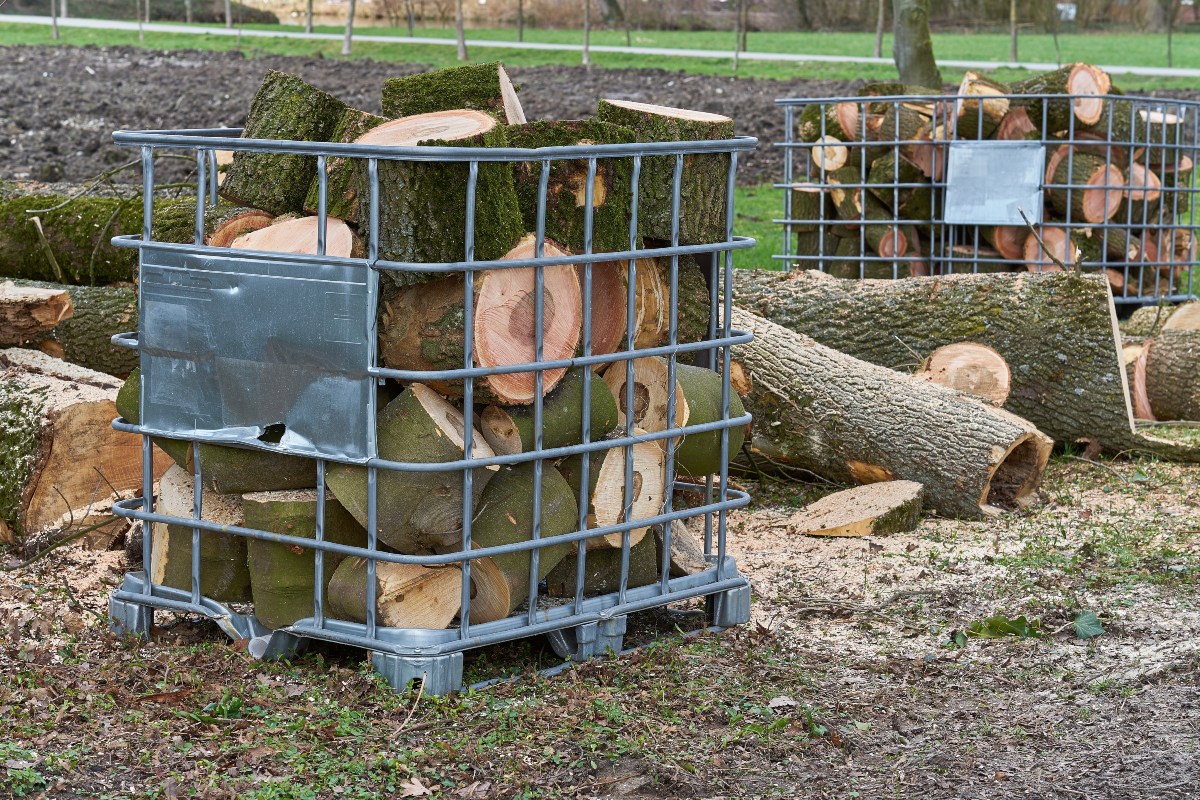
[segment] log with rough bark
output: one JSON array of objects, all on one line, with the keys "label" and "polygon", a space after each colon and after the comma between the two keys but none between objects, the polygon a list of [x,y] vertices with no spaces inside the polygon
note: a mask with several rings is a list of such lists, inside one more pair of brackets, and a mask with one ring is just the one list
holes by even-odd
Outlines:
[{"label": "log with rough bark", "polygon": [[[858,360],[735,307],[731,320],[735,328],[752,331],[755,340],[735,348],[734,358],[743,370],[739,390],[755,419],[751,439],[752,452],[840,481],[857,484],[910,479],[924,485],[928,504],[942,515],[970,518],[985,517],[1032,504],[1054,442],[1024,419],[944,387]],[[935,429],[938,437],[925,435]]]},{"label": "log with rough bark", "polygon": [[[472,524],[472,540],[475,547],[483,548],[532,540],[534,519],[533,507],[535,468],[533,461],[500,468],[475,506],[477,514]],[[529,598],[531,559],[528,551],[473,560],[471,575],[474,591],[470,608],[470,622],[475,623],[490,622],[507,616]],[[542,464],[540,519],[540,538],[545,539],[577,531],[578,506],[569,484],[552,465]],[[570,542],[544,545],[539,551],[538,580],[543,580],[574,547]]]},{"label": "log with rough bark", "polygon": [[[460,275],[430,283],[396,286],[384,282],[380,310],[379,358],[385,366],[395,369],[420,370],[460,369],[464,367],[464,281]],[[478,271],[474,275],[473,357],[475,366],[490,367],[534,362],[536,340],[536,271],[530,267]],[[582,330],[582,303],[576,266],[564,264],[542,268],[544,292],[544,323],[543,358],[549,360],[570,358],[575,354]],[[532,372],[494,374],[474,379],[474,401],[510,405],[531,403],[536,395],[536,375]],[[534,237],[528,236],[504,256],[509,260],[532,258],[534,254]],[[552,391],[567,370],[562,368],[543,371],[542,394]],[[441,392],[461,396],[464,390],[462,380],[429,382]],[[616,312],[612,305],[592,304],[593,324],[597,326],[603,315]],[[543,250],[545,256],[563,256],[569,254],[548,240]]]},{"label": "log with rough bark", "polygon": [[[353,159],[342,156],[328,156],[325,165],[327,179],[326,194],[326,211],[329,216],[352,220],[358,217],[360,196],[355,182]],[[346,108],[330,135],[329,141],[336,143],[352,143],[372,129],[386,122],[386,118],[351,108]],[[310,214],[318,214],[320,198],[319,174],[313,180],[305,199],[303,211]]]},{"label": "log with rough bark", "polygon": [[[626,474],[626,448],[618,447],[588,453],[588,501],[587,520],[589,528],[604,527],[627,521],[652,517],[661,512],[666,487],[665,452],[652,442],[640,442],[632,446],[633,478],[629,491],[631,513],[625,516]],[[563,459],[557,466],[578,500],[581,496],[584,455]],[[624,537],[620,532],[587,540],[590,549],[620,548]],[[646,527],[630,528],[630,542],[637,544],[647,532]]]},{"label": "log with rough bark", "polygon": [[783,274],[738,269],[735,273],[736,301],[743,307],[856,358],[890,367],[913,363],[913,353],[926,354],[943,345],[969,339],[994,348],[1011,367],[1013,387],[1005,408],[1033,422],[1040,430],[1060,442],[1096,441],[1107,454],[1139,449],[1179,460],[1200,460],[1200,450],[1135,434],[1124,380],[1114,306],[1104,278],[1067,273],[942,276],[901,281],[841,281],[812,271]]},{"label": "log with rough bark", "polygon": [[[0,493],[0,519],[10,527],[20,541],[48,527],[59,527],[84,518],[93,503],[106,499],[112,493],[141,487],[141,444],[137,436],[112,430],[111,421],[117,416],[115,401],[121,381],[111,376],[66,363],[34,350],[14,349],[0,350]],[[167,467],[165,459],[155,464],[158,475]]]},{"label": "log with rough bark", "polygon": [[1139,307],[1133,311],[1129,318],[1120,324],[1120,329],[1123,336],[1128,337],[1153,337],[1160,331],[1162,326],[1176,310],[1177,306],[1165,305]]},{"label": "log with rough bark", "polygon": [[[592,252],[621,251],[630,248],[630,224],[632,159],[597,158],[592,188]],[[584,251],[588,160],[551,160],[545,207],[545,236],[578,253]],[[530,148],[631,143],[635,134],[628,128],[594,120],[538,121],[508,128],[507,132],[509,147]],[[519,205],[526,230],[536,230],[542,163],[537,161],[526,161],[514,165],[514,177]]]},{"label": "log with rough bark", "polygon": [[517,94],[518,88],[513,85],[502,65],[498,62],[467,65],[388,79],[382,87],[382,105],[384,116],[398,118],[458,109],[470,109],[487,113],[499,122],[514,125],[524,124],[526,119]]},{"label": "log with rough bark", "polygon": [[[215,247],[229,247],[238,236],[269,226],[276,216],[269,212],[240,206],[223,201],[215,206],[205,207],[203,244]],[[154,240],[169,243],[195,243],[195,223],[196,205],[194,197],[166,203],[156,201],[151,234]]]},{"label": "log with rough bark", "polygon": [[[621,584],[622,549],[618,547],[611,549],[586,549],[583,589],[584,597],[619,592]],[[627,580],[624,587],[630,589],[653,584],[659,579],[659,564],[654,536],[645,536],[629,548]],[[578,553],[576,549],[562,559],[547,577],[547,593],[553,597],[575,597],[578,568]]]},{"label": "log with rough bark", "polygon": [[1111,81],[1103,70],[1087,63],[1074,63],[1052,72],[1035,76],[1009,85],[1011,93],[1021,95],[1075,95],[1075,97],[1032,97],[1020,102],[1035,127],[1050,134],[1076,127],[1093,126],[1099,124],[1106,108],[1105,95],[1111,90]]},{"label": "log with rough bark", "polygon": [[982,399],[993,405],[1002,406],[1011,392],[1011,373],[1007,362],[992,348],[973,342],[962,342],[943,346],[935,350],[926,358],[918,371],[917,376]]},{"label": "log with rough bark", "polygon": [[825,496],[792,515],[787,522],[789,533],[797,535],[854,537],[883,535],[911,531],[919,525],[924,493],[922,485],[913,481],[897,480],[869,484],[855,487]]},{"label": "log with rough bark", "polygon": [[[222,602],[251,601],[251,580],[247,560],[247,539],[241,536],[200,530],[199,587],[202,596]],[[193,529],[185,525],[153,523],[150,574],[153,583],[187,591],[192,589],[191,571],[192,563]],[[193,476],[176,464],[164,474],[159,483],[159,496],[154,511],[167,515],[188,518],[193,517]],[[202,520],[220,524],[241,526],[244,522],[242,499],[236,495],[225,495],[205,490],[202,495]]]},{"label": "log with rough bark", "polygon": [[[266,75],[252,101],[241,138],[319,142],[329,141],[346,107],[340,100],[287,73],[271,70]],[[287,153],[265,153],[236,151],[220,186],[220,195],[238,205],[279,214],[302,212],[307,195],[316,173],[316,156]]]},{"label": "log with rough bark", "polygon": [[1117,166],[1106,163],[1104,159],[1084,152],[1067,153],[1061,147],[1052,158],[1053,166],[1048,172],[1052,172],[1046,192],[1050,206],[1064,216],[1069,215],[1073,223],[1102,223],[1113,218],[1121,204],[1125,185],[1125,176]]},{"label": "log with rough bark", "polygon": [[0,346],[24,345],[53,329],[74,314],[70,296],[65,287],[56,289],[30,286],[18,286],[11,281],[0,282]]},{"label": "log with rough bark", "polygon": [[[393,261],[431,263],[465,261],[467,206],[470,162],[382,160],[378,162],[380,202],[378,238],[380,257]],[[354,141],[359,144],[411,147],[505,147],[508,142],[505,129],[483,111],[450,110],[405,117],[375,127]],[[474,212],[474,259],[496,260],[513,248],[525,233],[514,184],[512,165],[505,162],[479,162]],[[366,239],[370,230],[369,161],[355,159],[355,191],[360,199],[356,220],[360,234]],[[443,278],[443,273],[387,271],[388,281],[403,284]]]},{"label": "log with rough bark", "polygon": [[1192,302],[1179,307],[1162,326],[1158,334],[1148,342],[1145,366],[1145,385],[1149,404],[1155,418],[1159,420],[1200,420],[1200,302]]},{"label": "log with rough bark", "polygon": [[[247,539],[246,544],[254,610],[257,619],[271,629],[278,629],[313,615],[316,580],[315,551],[296,545],[288,545],[256,539]],[[292,490],[244,494],[242,500],[245,527],[302,538],[315,539],[318,497],[316,490]],[[325,500],[322,539],[327,542],[363,547],[367,545],[366,532],[328,491]],[[332,552],[325,552],[322,559],[322,582],[326,585],[345,556]]]},{"label": "log with rough bark", "polygon": [[[724,241],[726,237],[726,193],[730,157],[724,154],[694,154],[685,159],[681,178],[679,212],[679,242],[693,244]],[[621,100],[600,100],[598,110],[598,119],[632,129],[639,142],[695,141],[733,138],[735,125],[731,119],[722,115]],[[671,239],[673,186],[676,156],[660,156],[643,158],[638,191],[638,232],[645,237],[666,240]]]},{"label": "log with rough bark", "polygon": [[[635,268],[636,272],[634,342],[637,349],[658,347],[668,343],[671,319],[671,279],[672,259],[667,257],[637,259]],[[711,312],[711,298],[703,270],[694,258],[686,255],[678,258],[677,277],[676,311],[677,343],[697,342],[708,336]]]},{"label": "log with rough bark", "polygon": [[[445,629],[461,609],[462,585],[462,571],[456,566],[430,568],[417,565],[376,562],[376,623],[384,627],[419,629]],[[366,623],[368,562],[366,558],[351,556],[344,559],[333,574],[327,590],[329,614],[335,618],[362,623]]]},{"label": "log with rough bark", "polygon": [[[583,441],[583,421],[588,420],[590,441],[602,440],[618,426],[617,402],[607,384],[590,370],[570,370],[555,389],[544,398],[542,413],[542,449],[551,449],[578,444]],[[532,404],[528,406],[488,406],[480,416],[480,429],[488,443],[497,454],[506,455],[534,450],[535,441],[534,408]],[[584,388],[589,383],[590,413],[585,417],[583,411]]]},{"label": "log with rough bark", "polygon": [[[461,539],[463,504],[463,470],[405,472],[381,469],[377,471],[377,533],[380,541],[401,552],[411,553],[456,545]],[[376,430],[379,458],[393,461],[415,463],[438,463],[462,460],[465,452],[464,419],[462,413],[430,388],[422,384],[411,384],[408,389],[379,412]],[[338,500],[362,526],[368,523],[368,468],[338,463],[330,467],[327,476],[328,485]],[[481,494],[497,470],[493,467],[474,469],[472,498],[478,507]],[[495,454],[477,429],[472,435],[472,457],[489,458]]]},{"label": "log with rough bark", "polygon": [[979,73],[967,71],[959,86],[955,112],[955,132],[958,137],[968,139],[987,139],[993,136],[1010,110],[1011,100],[1003,95],[1011,94],[1010,87]]}]

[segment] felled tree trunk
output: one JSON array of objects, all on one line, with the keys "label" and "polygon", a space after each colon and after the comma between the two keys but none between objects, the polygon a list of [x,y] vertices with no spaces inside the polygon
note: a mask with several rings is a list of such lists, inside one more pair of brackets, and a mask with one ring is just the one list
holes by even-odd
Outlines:
[{"label": "felled tree trunk", "polygon": [[[380,202],[378,239],[381,258],[395,261],[429,263],[465,261],[465,238],[470,164],[466,161],[454,162],[383,160],[378,162]],[[354,141],[359,144],[444,147],[505,147],[508,142],[505,130],[494,118],[478,111],[452,110],[402,118],[377,126]],[[512,165],[505,162],[479,162],[475,197],[474,256],[477,261],[499,259],[515,245],[525,233],[513,181]],[[365,239],[369,233],[369,162],[359,158],[354,162],[358,230]],[[386,278],[400,284],[434,280],[444,274],[401,271],[389,271]]]},{"label": "felled tree trunk", "polygon": [[[462,275],[427,283],[397,287],[384,283],[380,311],[379,357],[384,365],[394,369],[421,370],[463,369],[464,365],[464,287]],[[489,367],[534,362],[535,350],[535,271],[532,267],[477,271],[474,276],[473,359],[476,366]],[[544,360],[571,358],[575,354],[581,334],[582,306],[576,267],[569,264],[544,267]],[[536,395],[536,380],[533,371],[482,376],[474,380],[474,401],[510,405],[531,403]],[[532,258],[535,242],[530,235],[504,256],[509,260]],[[561,368],[544,371],[542,393],[551,392],[567,370]],[[462,380],[429,382],[445,394],[463,395]],[[548,240],[542,249],[545,256],[569,255]],[[593,302],[594,322],[613,309]]]},{"label": "felled tree trunk", "polygon": [[[251,581],[247,561],[247,540],[235,534],[225,534],[200,530],[199,587],[201,596],[224,602],[241,602],[251,600]],[[153,523],[150,574],[153,583],[187,591],[192,589],[191,575],[193,530],[185,525]],[[159,485],[159,498],[154,511],[167,515],[189,518],[193,515],[193,483],[191,475],[176,465],[163,475]],[[204,491],[202,497],[202,520],[240,527],[244,521],[241,497]]]},{"label": "felled tree trunk", "polygon": [[[679,242],[692,244],[724,241],[726,237],[726,193],[729,156],[724,154],[696,154],[685,158],[681,178],[679,216]],[[620,100],[601,100],[598,109],[599,120],[632,129],[639,142],[692,141],[733,138],[734,121],[721,115]],[[643,237],[671,240],[673,187],[676,156],[659,156],[643,158],[639,184],[638,227]]]},{"label": "felled tree trunk", "polygon": [[[354,177],[353,158],[339,156],[331,156],[326,158],[327,194],[327,215],[346,220],[355,220],[358,214],[359,196]],[[349,143],[355,141],[372,129],[386,122],[386,118],[347,107],[331,134],[330,142]],[[304,203],[304,212],[317,215],[319,207],[319,175],[312,182]]]},{"label": "felled tree trunk", "polygon": [[56,289],[25,286],[18,286],[11,281],[0,283],[0,346],[23,345],[54,328],[74,313],[69,293],[63,288]]},{"label": "felled tree trunk", "polygon": [[[588,509],[587,518],[589,528],[610,526],[629,520],[645,519],[657,515],[662,509],[666,484],[665,452],[653,442],[639,442],[632,447],[633,479],[629,487],[630,513],[625,514],[626,467],[626,452],[624,446],[588,453]],[[583,474],[583,455],[563,459],[559,464],[559,469],[578,501],[581,494]],[[621,548],[624,536],[619,532],[587,540],[587,546],[592,549]],[[641,540],[647,531],[646,527],[630,528],[630,541],[635,544]]]},{"label": "felled tree trunk", "polygon": [[1104,278],[1066,273],[943,276],[902,281],[840,281],[812,271],[782,275],[740,269],[734,273],[736,297],[741,306],[847,354],[883,366],[902,367],[944,345],[969,339],[993,348],[1009,363],[1014,384],[1005,408],[1035,424],[1044,433],[1063,443],[1095,440],[1109,454],[1137,448],[1180,460],[1200,459],[1200,449],[1168,444],[1135,433],[1120,359],[1114,307]]},{"label": "felled tree trunk", "polygon": [[[345,105],[338,99],[312,86],[295,76],[272,70],[267,73],[251,104],[242,134],[242,138],[324,142],[329,141],[345,109]],[[220,195],[240,206],[262,209],[275,214],[301,213],[316,172],[316,157],[296,154],[236,152],[220,186]]]},{"label": "felled tree trunk", "polygon": [[[49,527],[61,527],[83,519],[94,502],[109,497],[111,493],[141,487],[141,446],[138,437],[111,429],[111,421],[117,416],[115,402],[120,380],[55,359],[37,351],[18,349],[0,350],[0,490],[0,518],[22,539]],[[165,464],[156,464],[156,475],[167,469]]]},{"label": "felled tree trunk", "polygon": [[[482,548],[532,540],[533,530],[533,509],[534,463],[527,462],[518,465],[502,467],[492,479],[476,506],[477,514],[472,526],[473,545]],[[470,608],[470,622],[477,623],[493,621],[507,616],[529,598],[531,559],[527,551],[475,560],[472,565],[472,579],[475,591]],[[540,538],[544,539],[577,531],[578,505],[568,483],[552,465],[543,464],[540,516]],[[542,546],[539,557],[538,578],[543,580],[574,547],[569,543]]]},{"label": "felled tree trunk", "polygon": [[[592,205],[593,211],[592,252],[619,251],[629,249],[632,159],[597,158],[593,188]],[[573,252],[583,252],[588,164],[586,158],[577,161],[551,160],[545,211],[545,236],[558,242]],[[629,143],[634,141],[634,132],[628,128],[593,120],[539,121],[509,128],[507,132],[509,147],[528,148]],[[528,161],[514,165],[517,195],[526,230],[536,230],[539,189],[542,162]]]},{"label": "felled tree trunk", "polygon": [[[257,619],[269,628],[278,629],[313,615],[316,578],[314,550],[255,539],[246,539],[252,595]],[[315,490],[250,493],[242,496],[245,527],[315,540],[318,496]],[[362,547],[367,545],[366,532],[333,497],[327,493],[323,526],[323,541]],[[345,557],[334,552],[325,552],[322,563],[322,582],[327,584],[334,571]]]},{"label": "felled tree trunk", "polygon": [[[462,571],[454,566],[431,568],[416,565],[376,562],[376,623],[384,627],[418,629],[444,629],[460,611],[462,591]],[[354,622],[366,623],[368,559],[352,556],[342,561],[330,580],[327,593],[330,616]]]},{"label": "felled tree trunk", "polygon": [[[590,382],[590,412],[588,416],[590,442],[603,439],[617,427],[618,417],[615,398],[605,382],[589,370],[570,370],[555,389],[544,398],[542,422],[542,449],[550,449],[582,443],[584,382]],[[483,435],[496,453],[505,455],[532,451],[535,443],[534,408],[530,406],[488,406],[480,417],[480,427]]]},{"label": "felled tree trunk", "polygon": [[524,124],[526,119],[514,86],[500,62],[491,62],[438,70],[415,75],[391,78],[385,81],[382,90],[382,105],[384,116],[397,118],[457,109],[471,109],[484,112],[494,117],[498,122],[514,125]]},{"label": "felled tree trunk", "polygon": [[1163,325],[1161,330],[1147,345],[1145,368],[1145,387],[1151,410],[1157,420],[1200,420],[1200,303],[1194,302],[1180,307]]},{"label": "felled tree trunk", "polygon": [[735,348],[734,357],[746,377],[739,387],[755,419],[751,441],[753,451],[839,481],[858,484],[900,479],[923,483],[929,505],[946,516],[978,518],[1029,505],[1033,500],[1054,443],[1027,421],[946,388],[855,359],[735,307],[732,318],[734,327],[754,332],[755,340]]},{"label": "felled tree trunk", "polygon": [[[450,547],[460,542],[463,510],[463,471],[405,472],[379,469],[377,473],[377,531],[379,540],[403,553],[423,552],[436,547]],[[377,424],[378,454],[380,458],[400,462],[435,463],[464,459],[464,419],[461,413],[424,384],[411,384],[406,391],[380,411]],[[330,466],[327,476],[328,485],[338,500],[362,526],[368,525],[368,476],[366,467],[339,464]],[[478,509],[481,494],[496,472],[495,468],[474,469],[472,497]],[[472,457],[483,458],[494,455],[481,433],[473,431]]]}]

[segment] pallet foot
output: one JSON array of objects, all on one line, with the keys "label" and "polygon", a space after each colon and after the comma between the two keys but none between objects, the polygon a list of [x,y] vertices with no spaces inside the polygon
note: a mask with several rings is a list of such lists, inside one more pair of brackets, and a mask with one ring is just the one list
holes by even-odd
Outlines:
[{"label": "pallet foot", "polygon": [[150,607],[121,600],[110,598],[109,605],[109,629],[119,636],[136,636],[148,639],[154,623],[154,610]]},{"label": "pallet foot", "polygon": [[399,693],[407,692],[412,681],[420,679],[423,683],[423,693],[427,695],[443,695],[462,689],[463,673],[463,654],[459,652],[432,656],[401,656],[387,653],[373,652],[371,658],[372,667],[386,680],[393,690]]},{"label": "pallet foot", "polygon": [[714,594],[706,597],[706,610],[712,625],[721,628],[728,628],[744,624],[750,621],[751,613],[751,589],[748,584]]},{"label": "pallet foot", "polygon": [[570,661],[582,661],[612,653],[621,653],[628,618],[622,615],[569,628],[560,629],[546,634],[553,650],[560,657]]}]

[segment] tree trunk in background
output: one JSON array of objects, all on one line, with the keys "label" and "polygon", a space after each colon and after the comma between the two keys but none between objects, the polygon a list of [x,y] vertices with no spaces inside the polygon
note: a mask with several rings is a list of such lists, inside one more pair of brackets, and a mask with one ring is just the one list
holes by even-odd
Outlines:
[{"label": "tree trunk in background", "polygon": [[1010,28],[1010,61],[1015,62],[1018,60],[1018,40],[1017,17],[1017,0],[1010,0],[1009,18]]},{"label": "tree trunk in background", "polygon": [[405,4],[407,28],[407,34],[410,39],[414,36],[414,15],[411,0],[405,0]]},{"label": "tree trunk in background", "polygon": [[461,61],[468,61],[468,54],[465,39],[463,8],[463,0],[455,0],[455,26],[457,46],[457,59]]},{"label": "tree trunk in background", "polygon": [[800,28],[806,30],[812,30],[813,26],[812,21],[807,10],[807,0],[797,0],[796,6],[797,12],[797,18]]},{"label": "tree trunk in background", "polygon": [[233,24],[232,5],[231,0],[224,0],[225,26],[227,28],[232,28]]},{"label": "tree trunk in background", "polygon": [[590,66],[590,51],[591,0],[584,0],[583,19],[583,39],[582,62],[585,66]]},{"label": "tree trunk in background", "polygon": [[145,0],[145,19],[146,23],[151,23],[151,15],[150,0]]},{"label": "tree trunk in background", "polygon": [[733,70],[736,74],[739,66],[739,55],[741,51],[742,38],[741,33],[741,26],[742,22],[741,7],[746,0],[737,0],[738,5],[735,9],[735,44],[733,56]]},{"label": "tree trunk in background", "polygon": [[52,23],[52,37],[55,41],[59,39],[58,21],[56,0],[50,0],[50,8]]},{"label": "tree trunk in background", "polygon": [[517,17],[518,39],[519,43],[524,41],[524,0],[517,0]]},{"label": "tree trunk in background", "polygon": [[185,21],[189,24],[193,22],[192,0],[185,0]]},{"label": "tree trunk in background", "polygon": [[885,28],[886,12],[886,4],[887,0],[879,0],[878,5],[876,36],[873,57],[878,58],[882,58],[882,48]]},{"label": "tree trunk in background", "polygon": [[356,0],[350,0],[349,4],[341,53],[344,57],[352,54],[352,39],[354,19],[356,8]]},{"label": "tree trunk in background", "polygon": [[1167,37],[1167,67],[1173,67],[1173,35],[1176,19],[1180,5],[1179,0],[1161,0],[1165,17],[1165,21]]},{"label": "tree trunk in background", "polygon": [[943,82],[935,60],[929,28],[929,0],[893,0],[894,32],[893,53],[901,82],[909,85],[939,87]]},{"label": "tree trunk in background", "polygon": [[306,12],[305,33],[313,33],[313,0],[308,0],[306,7]]},{"label": "tree trunk in background", "polygon": [[740,7],[740,49],[744,52],[748,51],[748,34],[749,12],[749,7],[752,0],[741,0]]}]

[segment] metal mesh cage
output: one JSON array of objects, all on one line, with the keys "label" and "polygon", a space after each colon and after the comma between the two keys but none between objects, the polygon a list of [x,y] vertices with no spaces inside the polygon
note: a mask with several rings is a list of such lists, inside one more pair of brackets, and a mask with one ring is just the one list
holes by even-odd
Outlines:
[{"label": "metal mesh cage", "polygon": [[1042,271],[1079,268],[1106,274],[1117,303],[1179,301],[1195,296],[1197,185],[1194,170],[1200,121],[1196,102],[1115,95],[1009,94],[1002,88],[956,95],[899,95],[777,100],[785,115],[783,191],[783,268],[818,269],[843,278],[893,278],[956,273]]},{"label": "metal mesh cage", "polygon": [[[751,337],[730,327],[732,251],[755,243],[733,235],[733,191],[738,155],[755,147],[755,139],[539,148],[398,147],[241,139],[235,129],[116,132],[116,142],[141,149],[145,200],[142,235],[117,237],[113,243],[139,249],[139,331],[114,337],[114,342],[140,351],[140,421],[117,419],[115,428],[143,435],[143,495],[117,504],[116,514],[154,524],[190,530],[191,563],[182,585],[166,586],[153,575],[155,536],[144,535],[143,572],[130,573],[110,600],[114,629],[147,633],[156,609],[207,616],[236,638],[250,637],[252,653],[285,657],[313,639],[363,647],[395,688],[424,677],[427,693],[460,688],[464,650],[545,632],[562,656],[579,659],[620,649],[626,614],[691,598],[707,598],[711,624],[727,627],[749,619],[749,585],[727,553],[727,514],[750,499],[728,484],[730,436],[749,422],[729,392],[730,347]],[[303,458],[315,468],[316,521],[312,538],[226,523],[206,509],[202,491],[193,491],[190,515],[163,513],[155,508],[153,443],[159,437],[186,443],[193,487],[205,486],[205,447],[215,445]],[[217,204],[217,150],[315,156],[319,188],[316,255],[305,255],[205,246],[205,215]],[[456,263],[397,262],[380,258],[381,165],[404,162],[456,163],[466,166],[465,259]],[[462,275],[463,364],[448,370],[400,370],[380,366],[376,328],[382,281],[397,273]],[[315,555],[311,615],[271,631],[246,607],[204,596],[202,542],[218,536],[280,544]],[[591,439],[589,380],[582,389],[582,444],[543,447],[543,385],[550,371],[624,365],[626,396],[618,398],[622,408],[635,408],[633,372],[638,359],[661,358],[666,370],[666,420],[680,420],[650,432],[634,428],[632,413],[611,437]],[[379,455],[376,422],[383,382],[458,383],[463,458],[433,463],[388,460]],[[454,544],[434,552],[396,552],[378,539],[384,478],[438,472],[460,475],[462,504]],[[482,163],[509,162],[540,173],[534,246],[528,257],[488,261],[475,259],[475,197]],[[479,301],[473,277],[500,269],[531,269],[534,357],[500,367],[479,367],[473,357],[473,315]],[[461,609],[446,629],[386,627],[377,616],[378,572],[387,564],[461,570]],[[476,451],[479,381],[500,372],[534,376],[533,445],[527,451],[498,455]],[[483,512],[473,483],[514,464],[532,470],[532,534],[525,540],[480,547],[472,529]],[[353,158],[366,166],[370,228],[362,258],[328,256],[327,165],[328,158]],[[709,244],[680,244],[679,213],[684,163],[702,153],[726,159],[724,238]],[[160,150],[193,151],[197,169],[195,241],[179,244],[154,241],[155,159]],[[583,253],[551,256],[546,249],[547,192],[552,166],[565,160],[586,164]],[[593,194],[597,170],[621,159],[632,169],[627,250],[593,253]],[[544,358],[544,336],[554,310],[545,303],[547,269],[576,264],[582,296],[582,338],[577,352],[564,358]],[[472,623],[476,574],[495,557],[529,558],[528,597],[514,612],[488,622]],[[331,471],[349,467],[366,471],[366,545],[357,546],[331,540],[326,531],[327,480]],[[652,158],[673,168],[673,184],[665,190],[675,212],[670,241],[657,248],[644,247],[638,231],[639,175]],[[635,342],[638,272],[651,257],[667,263],[666,341],[644,348]],[[614,524],[597,527],[588,520],[590,455],[624,450],[623,513]],[[566,532],[545,532],[541,494],[556,461],[580,455],[579,512]],[[365,621],[338,620],[329,610],[323,559],[365,558]],[[692,364],[720,374],[719,409],[711,419],[686,421],[677,411],[676,378]],[[665,449],[663,502],[651,512],[633,510],[634,448],[647,442]],[[694,259],[701,268],[707,295],[707,329],[685,341],[679,336],[680,259]],[[602,595],[585,592],[586,541],[602,536],[619,540],[620,584]],[[703,530],[705,569],[681,576],[671,570],[672,522],[693,519]],[[539,559],[551,548],[575,548],[575,592],[549,603],[539,578]],[[721,466],[710,474],[677,479],[674,461],[681,441],[706,434],[717,436]],[[656,578],[644,585],[630,585],[631,535],[654,526],[661,532]],[[593,353],[593,310],[605,303],[625,303],[626,331],[616,352]],[[599,297],[593,272],[615,262],[628,271],[620,297]],[[283,435],[265,436],[266,427],[282,421]]]}]

